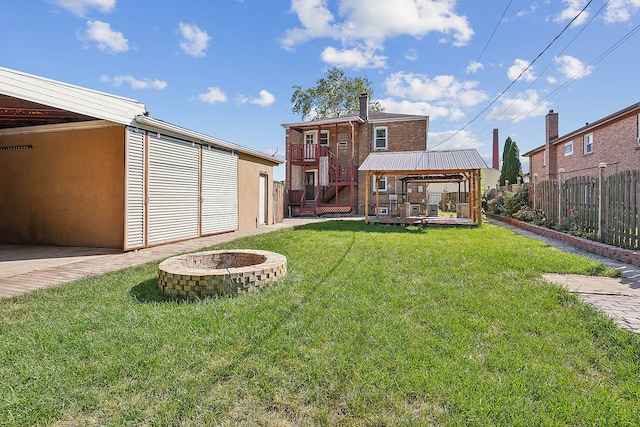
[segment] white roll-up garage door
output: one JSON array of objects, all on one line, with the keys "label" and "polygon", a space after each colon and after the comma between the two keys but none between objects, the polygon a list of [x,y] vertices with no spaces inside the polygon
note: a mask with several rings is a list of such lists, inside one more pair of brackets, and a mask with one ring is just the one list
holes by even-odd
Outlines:
[{"label": "white roll-up garage door", "polygon": [[238,229],[238,160],[237,155],[230,153],[202,147],[202,235],[211,234],[228,231],[234,231]]},{"label": "white roll-up garage door", "polygon": [[159,138],[153,134],[149,134],[148,205],[148,244],[151,245],[197,237],[199,236],[199,203],[200,199],[199,186],[199,156],[200,146],[166,137]]},{"label": "white roll-up garage door", "polygon": [[126,138],[126,174],[125,207],[125,244],[124,250],[129,250],[143,247],[145,243],[144,238],[144,200],[145,196],[144,189],[144,132],[133,129],[128,129]]}]

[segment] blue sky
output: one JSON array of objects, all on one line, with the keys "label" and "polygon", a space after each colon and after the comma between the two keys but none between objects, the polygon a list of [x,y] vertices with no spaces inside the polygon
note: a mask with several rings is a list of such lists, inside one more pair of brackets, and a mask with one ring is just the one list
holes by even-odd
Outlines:
[{"label": "blue sky", "polygon": [[[284,130],[280,124],[303,121],[291,112],[292,86],[311,87],[332,66],[341,66],[350,77],[361,76],[370,79],[375,96],[388,112],[430,115],[429,149],[476,148],[491,165],[492,128],[500,129],[500,153],[505,139],[510,135],[523,153],[544,144],[544,115],[551,109],[559,113],[560,135],[640,101],[638,74],[640,67],[639,0],[541,0],[537,1],[419,0],[217,0],[203,1],[129,0],[0,0],[1,66],[134,99],[144,103],[153,117],[271,154],[284,154]],[[275,179],[283,179],[284,168],[280,167]]]}]

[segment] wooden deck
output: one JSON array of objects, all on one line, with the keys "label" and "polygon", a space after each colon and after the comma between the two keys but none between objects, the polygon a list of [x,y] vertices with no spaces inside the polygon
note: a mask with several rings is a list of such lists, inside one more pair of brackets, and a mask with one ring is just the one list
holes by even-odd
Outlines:
[{"label": "wooden deck", "polygon": [[373,224],[388,225],[408,226],[410,225],[424,227],[477,227],[477,224],[468,218],[459,218],[451,216],[415,217],[400,218],[396,217],[373,217],[369,216],[369,223]]}]

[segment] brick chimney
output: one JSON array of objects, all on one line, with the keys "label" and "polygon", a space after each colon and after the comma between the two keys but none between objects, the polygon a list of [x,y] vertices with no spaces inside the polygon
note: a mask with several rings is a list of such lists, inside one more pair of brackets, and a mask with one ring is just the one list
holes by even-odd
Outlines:
[{"label": "brick chimney", "polygon": [[552,142],[558,138],[559,123],[558,125],[558,113],[556,113],[551,109],[546,116],[545,148],[545,152],[547,171],[546,175],[554,179],[557,173],[556,151],[556,147]]},{"label": "brick chimney", "polygon": [[363,120],[368,121],[368,94],[366,93],[362,93],[359,98],[359,115]]},{"label": "brick chimney", "polygon": [[498,129],[496,128],[497,129],[493,129],[493,155],[492,168],[498,170],[500,169],[499,152],[499,138]]}]

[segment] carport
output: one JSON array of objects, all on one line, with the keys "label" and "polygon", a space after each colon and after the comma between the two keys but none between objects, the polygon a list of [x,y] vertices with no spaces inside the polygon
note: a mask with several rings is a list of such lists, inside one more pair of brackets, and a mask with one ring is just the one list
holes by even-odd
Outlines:
[{"label": "carport", "polygon": [[[444,183],[447,179],[451,182],[458,182],[460,174],[469,184],[469,216],[478,226],[482,223],[481,200],[482,191],[481,178],[481,170],[488,167],[475,148],[467,150],[433,151],[381,152],[370,153],[358,169],[366,172],[365,187],[365,206],[369,206],[370,188],[373,176],[377,177],[376,182],[384,176],[394,176],[421,177],[425,179],[432,176]],[[379,198],[379,190],[375,188],[376,212],[378,212]],[[364,222],[369,223],[369,214],[367,210]]]}]

